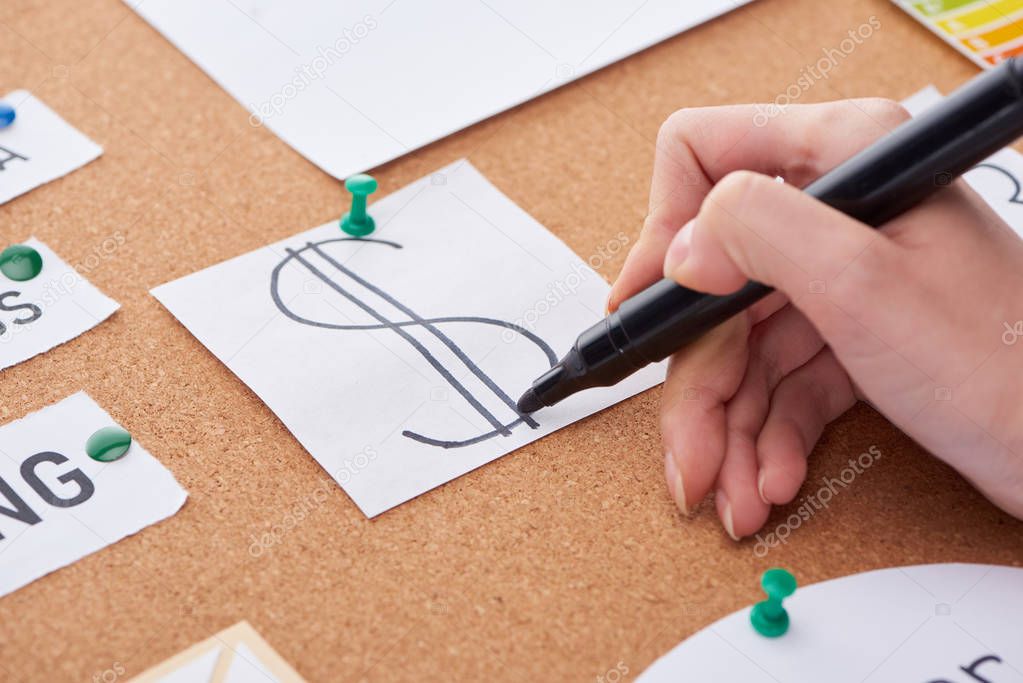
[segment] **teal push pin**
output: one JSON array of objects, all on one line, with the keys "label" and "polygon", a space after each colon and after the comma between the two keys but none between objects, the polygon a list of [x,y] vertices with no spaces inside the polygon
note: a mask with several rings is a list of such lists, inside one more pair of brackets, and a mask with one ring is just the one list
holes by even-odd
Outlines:
[{"label": "teal push pin", "polygon": [[778,568],[773,568],[764,572],[761,578],[761,586],[769,598],[754,605],[750,615],[750,620],[753,627],[759,634],[772,638],[782,636],[789,628],[789,615],[782,605],[782,600],[795,592],[797,585],[795,577],[788,571]]},{"label": "teal push pin", "polygon": [[352,202],[350,211],[343,216],[340,222],[340,228],[346,233],[353,236],[364,236],[373,232],[375,228],[375,221],[367,212],[367,196],[376,191],[378,184],[374,178],[365,174],[357,174],[346,179],[345,184],[346,189],[352,194]]}]

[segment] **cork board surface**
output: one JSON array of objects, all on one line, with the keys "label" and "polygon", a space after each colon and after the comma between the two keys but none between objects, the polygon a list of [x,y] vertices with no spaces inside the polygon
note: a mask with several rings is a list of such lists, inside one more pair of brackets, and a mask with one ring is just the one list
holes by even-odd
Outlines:
[{"label": "cork board surface", "polygon": [[[255,396],[215,359],[146,292],[154,286],[335,218],[343,209],[339,186],[266,130],[249,126],[247,112],[119,0],[5,0],[0,7],[0,90],[29,89],[106,149],[99,161],[0,207],[0,231],[5,244],[37,235],[70,262],[89,265],[88,279],[124,305],[114,318],[73,342],[1,373],[0,420],[14,420],[83,388],[171,470],[191,496],[178,515],[0,599],[0,678],[6,681],[66,681],[131,676],[241,620],[246,620],[308,680],[588,680],[624,665],[629,680],[679,640],[757,598],[758,573],[771,564],[789,567],[805,584],[884,566],[949,561],[1019,564],[1023,556],[1023,524],[1006,517],[872,410],[860,405],[828,430],[813,456],[805,496],[872,445],[884,456],[854,484],[761,560],[750,542],[735,544],[724,535],[708,503],[689,520],[678,516],[665,490],[656,414],[659,390],[647,391],[368,522]],[[464,155],[504,192],[586,258],[621,230],[635,237],[644,216],[655,134],[661,121],[680,106],[772,100],[850,30],[876,16],[882,27],[801,98],[805,102],[876,94],[900,99],[931,81],[947,92],[977,69],[885,0],[763,0],[375,170],[384,194]],[[96,263],[103,240],[121,233],[125,244]],[[611,279],[621,267],[621,252],[600,268]],[[280,539],[264,549],[252,543],[274,529]],[[766,528],[785,522],[792,509],[777,509]]]}]

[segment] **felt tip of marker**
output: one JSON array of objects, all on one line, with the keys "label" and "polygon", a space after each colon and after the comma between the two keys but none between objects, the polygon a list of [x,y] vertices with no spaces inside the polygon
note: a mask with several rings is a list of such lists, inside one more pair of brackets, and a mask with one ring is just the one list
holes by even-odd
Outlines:
[{"label": "felt tip of marker", "polygon": [[531,414],[545,407],[550,407],[573,392],[568,390],[571,385],[566,382],[570,379],[564,361],[555,365],[533,382],[531,386],[522,396],[517,403],[517,409],[520,414]]},{"label": "felt tip of marker", "polygon": [[517,411],[521,414],[531,414],[546,406],[534,390],[530,388],[521,396],[517,402]]}]

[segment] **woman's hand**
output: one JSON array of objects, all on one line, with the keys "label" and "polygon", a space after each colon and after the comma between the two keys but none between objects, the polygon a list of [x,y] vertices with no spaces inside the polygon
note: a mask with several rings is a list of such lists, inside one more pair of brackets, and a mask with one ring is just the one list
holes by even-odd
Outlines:
[{"label": "woman's hand", "polygon": [[1023,518],[1023,344],[1004,343],[1005,324],[1023,319],[1023,242],[960,180],[877,231],[830,208],[798,190],[909,118],[897,103],[881,100],[851,100],[817,105],[792,106],[762,126],[754,125],[754,105],[680,110],[662,126],[658,140],[648,219],[611,293],[608,309],[665,275],[692,289],[717,294],[731,293],[751,278],[779,290],[671,358],[662,404],[661,423],[668,488],[684,514],[714,489],[717,512],[732,539],[754,534],[765,522],[772,506],[792,501],[806,477],[806,459],[825,427],[862,398],[936,456],[951,465],[999,507]]}]

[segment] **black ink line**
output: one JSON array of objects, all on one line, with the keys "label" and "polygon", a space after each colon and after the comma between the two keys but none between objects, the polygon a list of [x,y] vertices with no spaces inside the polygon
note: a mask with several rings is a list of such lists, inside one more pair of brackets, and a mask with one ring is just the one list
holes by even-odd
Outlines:
[{"label": "black ink line", "polygon": [[0,146],[0,149],[7,154],[6,158],[0,160],[0,171],[5,170],[5,165],[12,160],[19,160],[28,161],[29,158],[19,154],[8,148]]},{"label": "black ink line", "polygon": [[414,347],[455,390],[459,392],[474,409],[497,429],[504,429],[503,435],[510,434],[500,421],[487,410],[429,351],[424,345],[400,327],[378,313],[368,305],[336,283],[302,256],[299,252],[288,248],[286,252],[326,284],[380,322],[385,327],[393,331]]},{"label": "black ink line", "polygon": [[[318,255],[343,273],[382,298],[421,325],[447,347],[481,381],[510,408],[518,414],[516,402],[509,396],[485,373],[441,330],[428,322],[402,303],[382,290],[362,278],[344,266],[320,249],[318,245],[311,243],[307,243]],[[520,415],[526,424],[534,429],[539,425],[527,415]]]},{"label": "black ink line", "polygon": [[[309,242],[301,249],[285,249],[288,255],[274,269],[271,275],[271,296],[276,306],[285,316],[302,324],[328,329],[353,330],[390,329],[412,345],[470,405],[494,427],[492,431],[467,440],[449,441],[435,439],[405,429],[402,435],[421,443],[448,449],[472,445],[498,435],[509,436],[511,428],[524,423],[534,429],[540,426],[531,417],[520,413],[511,398],[485,373],[445,334],[435,327],[437,323],[458,322],[474,322],[511,329],[527,338],[541,349],[551,366],[557,363],[557,357],[543,339],[518,325],[497,319],[471,316],[451,316],[432,318],[423,318],[388,294],[351,271],[322,250],[320,246],[328,243],[348,241],[370,242],[401,249],[401,245],[390,241],[368,238],[347,237],[326,240],[316,243]],[[292,258],[323,282],[377,320],[378,324],[351,325],[326,323],[307,319],[292,312],[282,300],[279,293],[279,279],[281,270]],[[453,352],[466,367],[513,410],[519,415],[517,419],[504,425],[484,407],[429,351],[423,344],[400,328],[419,325],[425,328]],[[410,317],[408,321],[391,321],[327,276],[300,254],[308,250],[313,251],[332,266]]]},{"label": "black ink line", "polygon": [[[447,441],[439,440],[424,436],[408,430],[403,430],[402,435],[418,442],[447,449],[467,446],[482,442],[498,435],[496,430],[462,441]],[[514,421],[504,426],[510,429],[524,422],[523,418],[519,418]]]},{"label": "black ink line", "polygon": [[1023,198],[1020,197],[1023,192],[1020,182],[1011,172],[1004,168],[994,164],[988,163],[982,163],[976,165],[973,170],[984,168],[990,169],[1005,175],[1013,185],[1014,189],[1013,196],[1008,199],[1009,203],[1019,204],[1023,204]]}]

